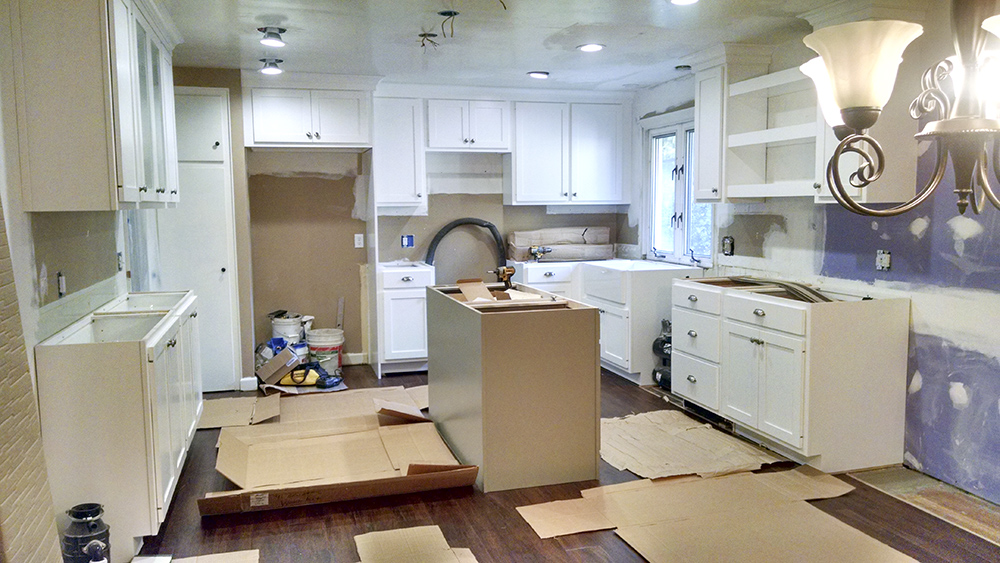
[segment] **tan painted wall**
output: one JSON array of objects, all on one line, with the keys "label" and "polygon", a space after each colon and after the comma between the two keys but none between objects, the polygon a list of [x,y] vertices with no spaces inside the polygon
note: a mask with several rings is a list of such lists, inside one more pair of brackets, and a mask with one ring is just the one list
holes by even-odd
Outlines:
[{"label": "tan painted wall", "polygon": [[115,212],[75,212],[71,213],[34,213],[30,215],[31,232],[38,280],[37,296],[39,305],[45,305],[58,299],[57,272],[61,272],[66,278],[67,295],[117,275],[116,239],[117,217]]},{"label": "tan painted wall", "polygon": [[234,191],[238,292],[241,324],[240,335],[243,371],[243,377],[253,377],[254,326],[250,237],[250,216],[243,127],[242,96],[240,73],[239,69],[217,69],[173,67],[175,86],[217,87],[229,89],[230,116],[232,137],[231,141]]},{"label": "tan painted wall", "polygon": [[[548,215],[544,206],[503,206],[501,194],[470,195],[466,194],[434,194],[429,197],[429,211],[427,216],[411,217],[379,216],[379,259],[385,262],[401,259],[424,261],[431,238],[445,225],[458,218],[471,217],[492,222],[499,230],[506,244],[506,236],[510,231],[573,226],[605,226],[610,227],[613,241],[618,231],[618,214],[570,214]],[[435,252],[436,282],[440,284],[454,283],[457,279],[474,278],[495,281],[495,277],[486,271],[496,268],[497,262],[495,244],[487,229],[469,225],[456,228],[443,239]],[[400,236],[406,234],[415,234],[415,247],[406,249],[401,247]]]},{"label": "tan painted wall", "polygon": [[270,338],[271,328],[266,313],[281,308],[316,317],[314,327],[335,327],[338,297],[345,297],[345,352],[362,352],[360,266],[368,262],[365,248],[355,249],[353,243],[354,234],[366,232],[365,222],[352,218],[354,177],[347,176],[338,180],[309,177],[281,177],[256,175],[249,178],[250,224],[252,245],[255,333],[257,343]]}]

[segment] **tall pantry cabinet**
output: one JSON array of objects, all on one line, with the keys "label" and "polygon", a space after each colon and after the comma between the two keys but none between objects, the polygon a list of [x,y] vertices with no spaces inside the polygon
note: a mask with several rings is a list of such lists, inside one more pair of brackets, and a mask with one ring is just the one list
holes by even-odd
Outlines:
[{"label": "tall pantry cabinet", "polygon": [[146,0],[13,0],[11,9],[14,76],[23,206],[26,211],[96,211],[146,207],[165,207],[179,198],[173,104],[171,50],[182,39],[157,6]]}]

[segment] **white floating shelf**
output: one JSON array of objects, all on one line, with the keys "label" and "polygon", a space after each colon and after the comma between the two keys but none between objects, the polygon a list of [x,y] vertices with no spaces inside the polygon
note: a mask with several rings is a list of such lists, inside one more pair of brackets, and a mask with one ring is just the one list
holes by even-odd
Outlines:
[{"label": "white floating shelf", "polygon": [[727,186],[727,197],[734,198],[792,197],[803,196],[813,197],[817,191],[814,187],[815,180],[810,179],[769,183],[747,184],[731,184]]},{"label": "white floating shelf", "polygon": [[817,135],[817,126],[815,122],[801,124],[728,135],[728,148],[747,146],[770,144],[800,140],[815,140]]}]

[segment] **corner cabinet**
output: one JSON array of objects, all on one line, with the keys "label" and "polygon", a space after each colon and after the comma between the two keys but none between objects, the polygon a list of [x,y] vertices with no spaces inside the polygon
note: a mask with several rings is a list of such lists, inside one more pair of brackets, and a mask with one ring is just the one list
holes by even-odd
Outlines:
[{"label": "corner cabinet", "polygon": [[364,148],[371,146],[370,116],[371,112],[371,92],[362,90],[336,90],[293,88],[273,88],[253,87],[244,92],[244,103],[249,105],[250,125],[247,129],[247,146],[287,146]]},{"label": "corner cabinet", "polygon": [[670,381],[672,394],[732,421],[734,430],[795,460],[829,472],[851,470],[895,464],[902,462],[909,308],[908,299],[867,299],[846,295],[834,295],[835,301],[815,303],[802,301],[776,285],[748,285],[725,278],[674,281],[672,294],[674,349]]},{"label": "corner cabinet", "polygon": [[90,0],[68,3],[55,0],[16,0],[12,4],[14,66],[22,196],[25,211],[93,211],[143,207],[163,207],[179,198],[173,107],[171,51],[181,38],[157,6],[144,0]]},{"label": "corner cabinet", "polygon": [[504,157],[505,203],[510,205],[615,204],[627,203],[623,187],[624,138],[623,104],[598,103],[515,102],[514,107],[514,145],[512,154]]},{"label": "corner cabinet", "polygon": [[429,99],[427,103],[427,150],[503,152],[510,150],[510,103],[505,101],[474,101]]}]

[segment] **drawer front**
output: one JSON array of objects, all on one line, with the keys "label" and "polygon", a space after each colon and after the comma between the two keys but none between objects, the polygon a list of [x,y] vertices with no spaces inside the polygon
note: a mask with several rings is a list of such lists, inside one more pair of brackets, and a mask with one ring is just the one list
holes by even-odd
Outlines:
[{"label": "drawer front", "polygon": [[687,355],[683,353],[676,352],[672,355],[671,366],[671,389],[673,393],[697,403],[714,411],[718,411],[719,399],[719,368],[717,364],[713,364]]},{"label": "drawer front", "polygon": [[607,268],[592,264],[582,264],[582,285],[584,294],[611,302],[627,306],[627,275],[625,271]]},{"label": "drawer front", "polygon": [[770,299],[758,297],[748,293],[731,293],[726,295],[725,300],[726,317],[738,321],[753,325],[800,335],[805,334],[806,316],[805,306],[796,306],[795,302],[790,301],[786,303],[776,302],[777,298]]},{"label": "drawer front", "polygon": [[702,314],[675,306],[672,310],[672,339],[673,349],[714,362],[719,362],[720,356],[720,341],[721,322],[719,317]]},{"label": "drawer front", "polygon": [[382,286],[384,289],[425,287],[434,284],[434,271],[421,268],[395,268],[385,269],[380,273]]},{"label": "drawer front", "polygon": [[541,283],[560,282],[570,282],[573,270],[575,264],[552,264],[539,263],[525,265],[524,279],[526,284],[536,286]]},{"label": "drawer front", "polygon": [[672,288],[672,304],[676,307],[681,307],[700,312],[717,315],[721,314],[721,291],[714,287],[701,285],[694,282],[675,282]]},{"label": "drawer front", "polygon": [[554,282],[550,283],[540,283],[524,284],[525,286],[569,298],[572,287],[572,284],[568,282]]}]

